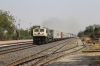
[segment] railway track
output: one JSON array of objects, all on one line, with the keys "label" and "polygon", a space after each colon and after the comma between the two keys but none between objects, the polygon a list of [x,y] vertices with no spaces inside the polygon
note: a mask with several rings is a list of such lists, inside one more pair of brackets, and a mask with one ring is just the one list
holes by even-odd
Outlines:
[{"label": "railway track", "polygon": [[36,47],[36,45],[29,44],[25,45],[27,44],[24,45],[14,46],[14,48],[10,48],[10,46],[8,49],[4,49],[4,47],[1,51],[0,49],[0,55],[1,55],[14,52],[26,49]]},{"label": "railway track", "polygon": [[[70,47],[72,48],[66,49],[58,52],[56,51],[61,50],[59,49],[63,47],[63,46],[53,51],[53,52],[46,55],[44,55],[35,59],[33,59],[29,61],[16,65],[16,66],[46,66],[50,63],[51,63],[56,60],[66,55],[69,55],[74,53],[84,48],[84,47],[77,48],[80,46],[76,45],[75,47]],[[29,65],[28,62],[31,62]],[[67,53],[68,54],[65,53],[66,51]],[[72,50],[75,49],[77,50]],[[25,64],[25,63],[26,63],[27,64]],[[24,65],[23,65],[23,64],[24,64]]]},{"label": "railway track", "polygon": [[[34,64],[30,66],[47,66],[52,63],[58,59],[67,55],[75,54],[78,50],[79,51],[85,47],[84,45],[84,47],[80,46],[82,47],[76,46],[75,47],[74,46],[72,50],[72,48],[68,49],[58,52],[56,52],[47,56],[46,58],[45,56],[42,60],[40,59],[38,64],[38,61],[36,65],[34,65]],[[74,50],[73,51],[73,49],[74,49]],[[41,61],[41,62],[40,63],[40,61]]]},{"label": "railway track", "polygon": [[[53,52],[49,54],[42,57],[43,58],[38,58],[40,59],[33,64],[29,66],[44,66],[56,59],[61,58],[59,57],[63,56],[63,52],[66,51],[68,51],[72,49],[77,47],[77,45],[74,47],[72,47],[68,49],[63,50],[58,52],[58,50],[56,50]],[[59,50],[60,50],[60,49],[59,48]],[[54,57],[55,57],[55,58],[54,59]],[[51,58],[52,58],[52,59],[51,60]]]},{"label": "railway track", "polygon": [[[56,46],[56,48],[54,47],[44,51],[44,52],[49,52],[47,54],[45,53],[45,55],[42,56],[40,56],[38,58],[35,58],[35,59],[28,61],[16,65],[16,66],[20,66],[21,65],[21,66],[25,66],[24,64],[28,62],[30,63],[31,62],[31,63],[34,63],[34,65],[33,66],[35,66],[38,63],[36,62],[38,59],[40,61],[45,58],[48,57],[49,54],[52,54],[60,49],[69,43],[60,46],[58,45],[58,46]],[[52,50],[53,49],[53,50]],[[42,53],[43,54],[43,53]],[[32,62],[31,61],[32,61]],[[28,64],[29,65],[29,64]],[[27,65],[26,66],[27,66]]]},{"label": "railway track", "polygon": [[[30,65],[35,66],[39,66],[37,65],[39,61],[40,63],[42,59],[43,61],[43,59],[48,57],[48,55],[56,54],[55,53],[55,52],[59,53],[57,51],[69,43],[71,40],[70,41],[68,40],[64,42],[54,46],[41,51],[36,54],[23,58],[19,60],[18,60],[6,65],[6,66],[32,66]],[[66,44],[66,42],[67,42],[67,43]],[[34,64],[33,65],[33,63],[34,63]],[[27,64],[28,64],[29,65],[27,65]]]},{"label": "railway track", "polygon": [[[20,66],[22,65],[26,66],[24,64],[31,61],[41,58],[42,59],[44,57],[46,57],[46,55],[50,54],[58,50],[67,44],[68,44],[68,42],[69,40],[67,40],[63,42],[53,46],[45,49],[46,50],[40,50],[42,51],[38,52],[37,53],[30,56],[25,57],[18,60],[12,62],[6,65],[7,66]],[[69,39],[71,40],[73,39]]]},{"label": "railway track", "polygon": [[[71,52],[71,48],[70,50],[66,50],[69,51],[70,51],[70,52],[66,54],[65,53],[66,51],[65,51],[59,52],[52,55],[50,55],[54,58],[50,58],[50,56],[44,59],[46,59],[45,61],[43,58],[42,62],[43,63],[38,66],[46,66],[52,63],[58,59],[67,55],[75,54],[76,52],[84,48],[79,48],[81,49],[73,50]],[[33,66],[32,64],[31,66]],[[44,60],[44,61],[43,62],[43,60]]]}]

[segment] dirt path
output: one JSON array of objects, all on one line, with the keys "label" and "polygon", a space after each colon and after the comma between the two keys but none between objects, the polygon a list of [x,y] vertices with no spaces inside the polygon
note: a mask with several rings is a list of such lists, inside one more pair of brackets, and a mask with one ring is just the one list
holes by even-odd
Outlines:
[{"label": "dirt path", "polygon": [[[79,51],[79,52],[72,55],[66,56],[61,58],[53,63],[47,66],[95,66],[90,64],[94,63],[93,62],[95,57],[96,59],[99,55],[100,57],[100,52],[90,53],[84,53],[80,52],[83,50]],[[80,46],[84,44],[80,41],[82,40],[78,40],[78,46]],[[96,66],[98,66],[97,64]],[[100,66],[100,65],[99,64],[99,66]]]},{"label": "dirt path", "polygon": [[90,66],[90,65],[93,61],[93,59],[99,56],[100,56],[100,53],[83,53],[85,54],[81,53],[83,54],[78,54],[62,57],[64,58],[61,58],[48,66]]}]

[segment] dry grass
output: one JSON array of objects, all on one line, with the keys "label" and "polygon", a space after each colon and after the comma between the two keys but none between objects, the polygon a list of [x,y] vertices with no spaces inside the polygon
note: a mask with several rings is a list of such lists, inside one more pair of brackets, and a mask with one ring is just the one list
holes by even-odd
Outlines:
[{"label": "dry grass", "polygon": [[91,38],[89,37],[83,37],[82,40],[83,41],[87,42],[91,40]]},{"label": "dry grass", "polygon": [[[88,46],[85,48],[86,51],[91,50],[100,50],[100,42],[96,42],[96,41],[93,43],[87,43]],[[92,66],[100,66],[100,55],[98,56],[97,57],[97,58],[92,59],[93,61],[92,62]],[[97,52],[98,55],[100,52]],[[95,53],[94,51],[93,54],[95,54]],[[84,50],[83,49],[83,51],[84,51]],[[95,56],[96,56],[97,55],[95,55]]]},{"label": "dry grass", "polygon": [[95,42],[97,43],[90,43],[90,46],[88,48],[96,49],[100,49],[100,42]]}]

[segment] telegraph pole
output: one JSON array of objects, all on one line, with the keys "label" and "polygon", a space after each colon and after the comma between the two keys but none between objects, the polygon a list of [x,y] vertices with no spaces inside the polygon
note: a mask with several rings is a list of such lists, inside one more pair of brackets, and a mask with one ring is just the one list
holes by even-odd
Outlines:
[{"label": "telegraph pole", "polygon": [[31,21],[30,23],[30,38],[31,36]]},{"label": "telegraph pole", "polygon": [[19,21],[19,25],[18,23],[19,27],[19,40],[20,38],[20,18]]},{"label": "telegraph pole", "polygon": [[30,29],[31,27],[31,21],[30,23]]}]

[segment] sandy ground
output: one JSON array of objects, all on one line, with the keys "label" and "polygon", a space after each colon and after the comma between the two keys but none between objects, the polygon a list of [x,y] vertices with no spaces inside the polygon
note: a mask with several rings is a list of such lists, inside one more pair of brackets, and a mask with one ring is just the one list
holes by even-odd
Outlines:
[{"label": "sandy ground", "polygon": [[94,58],[98,57],[99,55],[100,57],[100,53],[82,53],[80,54],[76,54],[68,56],[63,57],[51,64],[48,66],[90,66],[90,64],[92,64]]},{"label": "sandy ground", "polygon": [[[100,56],[100,52],[90,53],[85,53],[79,52],[72,55],[69,55],[68,57],[68,55],[61,58],[51,64],[47,65],[50,66],[100,66],[100,65],[90,65],[93,64],[94,59]],[[82,45],[84,44],[80,41],[82,40],[78,40],[78,44],[80,48],[81,46]]]}]

